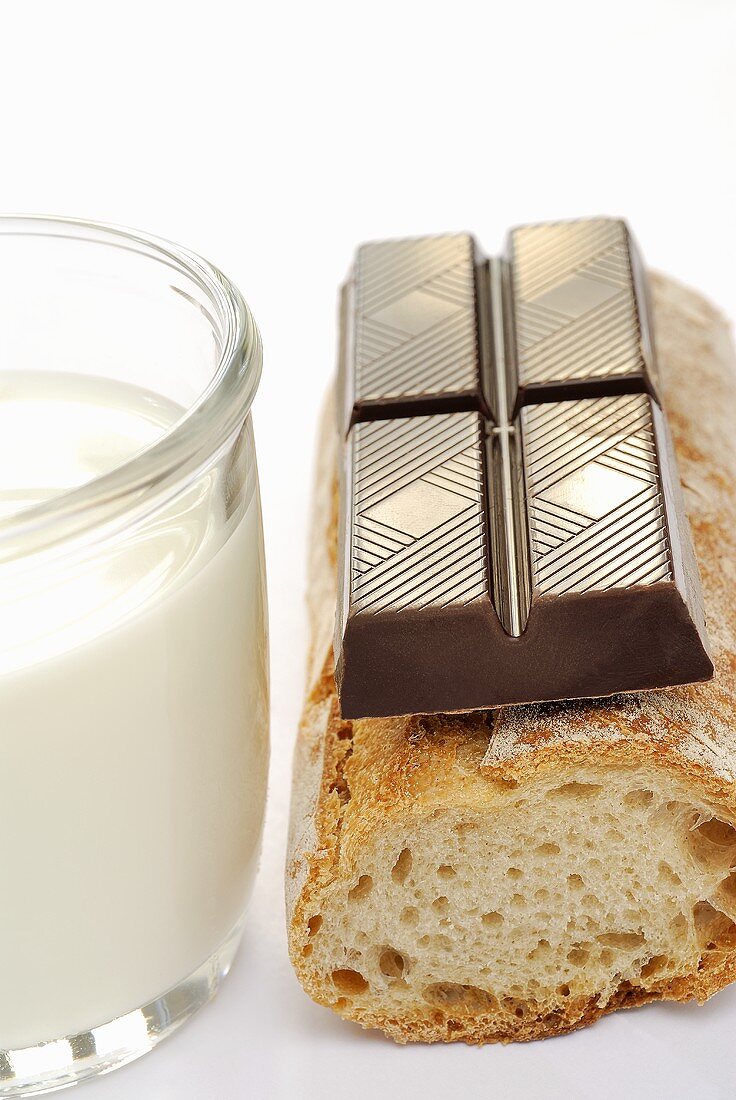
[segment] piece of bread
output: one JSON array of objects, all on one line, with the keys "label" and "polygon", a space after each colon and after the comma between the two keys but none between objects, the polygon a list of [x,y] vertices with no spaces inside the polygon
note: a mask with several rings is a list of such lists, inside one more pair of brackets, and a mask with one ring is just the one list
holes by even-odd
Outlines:
[{"label": "piece of bread", "polygon": [[713,683],[591,702],[539,705],[463,715],[341,721],[333,680],[332,635],[336,590],[336,434],[331,408],[322,428],[309,588],[312,634],[307,697],[296,751],[287,889],[290,954],[300,980],[312,998],[364,1026],[380,1028],[396,1040],[487,1042],[536,1039],[580,1028],[613,1009],[662,998],[703,1001],[736,977],[736,613],[736,374],[727,325],[706,301],[669,280],[653,279],[656,332],[667,405],[697,551],[717,672]]}]

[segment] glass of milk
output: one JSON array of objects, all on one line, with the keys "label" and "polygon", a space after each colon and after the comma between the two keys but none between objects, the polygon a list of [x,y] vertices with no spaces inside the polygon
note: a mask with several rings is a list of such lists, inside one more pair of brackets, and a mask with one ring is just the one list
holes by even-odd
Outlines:
[{"label": "glass of milk", "polygon": [[213,267],[184,249],[144,235],[81,221],[23,217],[0,221],[0,1095],[22,1095],[49,1090],[122,1064],[150,1049],[210,998],[233,960],[256,867],[264,809],[268,755],[267,620],[260,506],[250,409],[262,365],[258,329],[237,289]]}]

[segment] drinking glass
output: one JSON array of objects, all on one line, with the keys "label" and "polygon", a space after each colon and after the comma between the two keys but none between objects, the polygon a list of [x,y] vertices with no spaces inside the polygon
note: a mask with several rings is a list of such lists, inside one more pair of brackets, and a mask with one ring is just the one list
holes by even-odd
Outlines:
[{"label": "drinking glass", "polygon": [[0,218],[0,963],[0,1095],[43,1092],[113,1068],[149,1050],[209,999],[232,963],[256,869],[264,809],[268,756],[267,616],[259,490],[250,410],[262,366],[258,330],[239,292],[218,270],[186,250],[146,235],[83,221],[30,217]]}]

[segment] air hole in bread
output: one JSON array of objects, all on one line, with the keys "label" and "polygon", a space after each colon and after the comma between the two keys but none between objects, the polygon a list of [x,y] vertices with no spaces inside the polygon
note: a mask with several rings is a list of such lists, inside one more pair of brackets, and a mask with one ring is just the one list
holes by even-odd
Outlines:
[{"label": "air hole in bread", "polygon": [[642,945],[645,941],[644,933],[624,932],[617,933],[606,933],[596,936],[597,941],[603,945],[622,950],[627,950]]},{"label": "air hole in bread", "polygon": [[698,814],[691,805],[682,801],[673,799],[667,801],[664,808],[667,813],[676,816],[680,816],[685,812],[688,816],[692,816],[694,820],[697,820]]},{"label": "air hole in bread", "polygon": [[495,1011],[499,1007],[497,998],[491,993],[479,987],[450,982],[439,982],[426,986],[423,991],[423,997],[430,1004],[451,1010],[455,1013],[475,1013]]},{"label": "air hole in bread", "polygon": [[489,785],[496,787],[498,790],[507,791],[515,790],[519,785],[517,780],[509,778],[494,777],[488,779]]},{"label": "air hole in bread", "polygon": [[731,837],[732,829],[722,821],[710,820],[688,829],[686,844],[689,852],[699,867],[707,871],[712,870],[716,872],[730,870],[736,861],[736,843]]},{"label": "air hole in bread", "polygon": [[721,819],[713,818],[704,822],[692,830],[711,844],[723,848],[736,848],[736,828]]},{"label": "air hole in bread", "polygon": [[503,922],[503,918],[502,914],[496,911],[492,911],[483,914],[481,918],[483,925],[490,927],[499,927]]},{"label": "air hole in bread", "polygon": [[358,880],[357,884],[348,892],[348,899],[352,902],[358,902],[366,899],[370,894],[373,888],[373,878],[369,875],[361,875]]},{"label": "air hole in bread", "polygon": [[546,842],[537,846],[535,850],[537,854],[544,856],[551,856],[560,854],[561,849],[558,844],[551,842]]},{"label": "air hole in bread", "polygon": [[676,888],[682,885],[682,881],[680,877],[671,867],[668,863],[661,861],[658,867],[658,878],[659,884],[663,887]]},{"label": "air hole in bread", "polygon": [[683,913],[678,913],[670,922],[670,930],[675,937],[682,937],[686,935],[688,931],[688,923],[686,918]]},{"label": "air hole in bread", "polygon": [[523,871],[515,867],[510,867],[506,872],[507,877],[513,880],[517,880],[523,877]]},{"label": "air hole in bread", "polygon": [[316,914],[310,918],[307,923],[308,931],[310,936],[315,935],[319,930],[323,922],[323,918],[321,914]]},{"label": "air hole in bread", "polygon": [[736,925],[730,918],[706,901],[701,901],[694,907],[693,918],[697,937],[701,947],[707,951],[712,951],[722,948],[732,947],[736,941]]},{"label": "air hole in bread", "polygon": [[340,754],[336,760],[334,777],[329,788],[330,792],[336,794],[342,806],[346,806],[350,800],[351,794],[346,772],[347,765],[353,751],[352,738],[352,727],[349,722],[340,728],[347,731],[344,736],[339,736],[344,743],[340,750]]},{"label": "air hole in bread", "polygon": [[736,872],[732,872],[722,881],[720,889],[726,898],[736,900]]},{"label": "air hole in bread", "polygon": [[391,947],[386,947],[381,953],[379,959],[379,966],[381,973],[387,977],[396,978],[401,978],[405,970],[406,962],[403,955]]},{"label": "air hole in bread", "polygon": [[649,807],[653,800],[653,793],[651,790],[644,789],[632,791],[625,795],[623,802],[625,806],[635,809],[643,810]]},{"label": "air hole in bread", "polygon": [[440,933],[431,935],[427,934],[420,937],[418,941],[419,947],[423,949],[438,949],[444,951],[449,951],[452,947],[452,942],[446,935]]},{"label": "air hole in bread", "polygon": [[624,981],[620,983],[618,991],[618,1000],[621,1005],[629,1004],[638,1000],[643,991],[641,987],[636,985],[629,981]]},{"label": "air hole in bread", "polygon": [[576,946],[568,952],[567,959],[572,965],[579,966],[584,966],[589,958],[589,951],[579,946]]},{"label": "air hole in bread", "polygon": [[413,906],[407,906],[402,909],[400,916],[400,920],[404,924],[413,926],[417,924],[419,919],[419,911],[417,907]]},{"label": "air hole in bread", "polygon": [[411,870],[413,861],[412,853],[409,848],[404,848],[400,853],[392,869],[391,875],[394,882],[403,885],[407,878]]},{"label": "air hole in bread", "polygon": [[432,909],[441,915],[445,915],[449,908],[448,898],[445,896],[441,896],[432,901]]},{"label": "air hole in bread", "polygon": [[570,887],[576,890],[582,889],[585,885],[584,880],[580,874],[575,873],[568,875],[567,881]]},{"label": "air hole in bread", "polygon": [[552,789],[548,792],[550,797],[574,798],[578,800],[584,798],[592,798],[599,794],[603,789],[602,784],[585,783],[573,781]]},{"label": "air hole in bread", "polygon": [[333,983],[339,991],[350,996],[362,994],[368,990],[369,984],[362,974],[355,970],[346,968],[334,970],[331,975]]},{"label": "air hole in bread", "polygon": [[721,883],[712,896],[710,900],[714,906],[726,915],[729,919],[736,920],[736,872],[731,872]]},{"label": "air hole in bread", "polygon": [[438,867],[437,876],[443,879],[450,879],[456,877],[456,869],[452,866],[447,864],[443,864]]},{"label": "air hole in bread", "polygon": [[667,968],[668,959],[666,955],[657,955],[650,958],[641,968],[641,976],[644,978],[649,978]]}]

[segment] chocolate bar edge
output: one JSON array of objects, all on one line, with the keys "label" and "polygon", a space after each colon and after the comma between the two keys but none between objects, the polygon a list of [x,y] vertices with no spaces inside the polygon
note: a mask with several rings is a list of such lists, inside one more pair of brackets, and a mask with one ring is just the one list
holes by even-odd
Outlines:
[{"label": "chocolate bar edge", "polygon": [[[613,602],[602,592],[591,592],[562,599],[542,597],[524,633],[515,639],[505,636],[491,604],[392,613],[364,614],[348,621],[335,669],[343,716],[350,719],[415,713],[456,712],[542,702],[602,697],[705,681],[714,674],[711,660],[681,592],[672,583],[628,590]],[[587,665],[592,647],[600,652],[600,636],[608,630],[608,643],[593,676]],[[530,697],[528,668],[533,668],[537,691]],[[664,657],[659,643],[665,636],[669,646]],[[419,657],[414,668],[406,660],[411,653]]]}]

